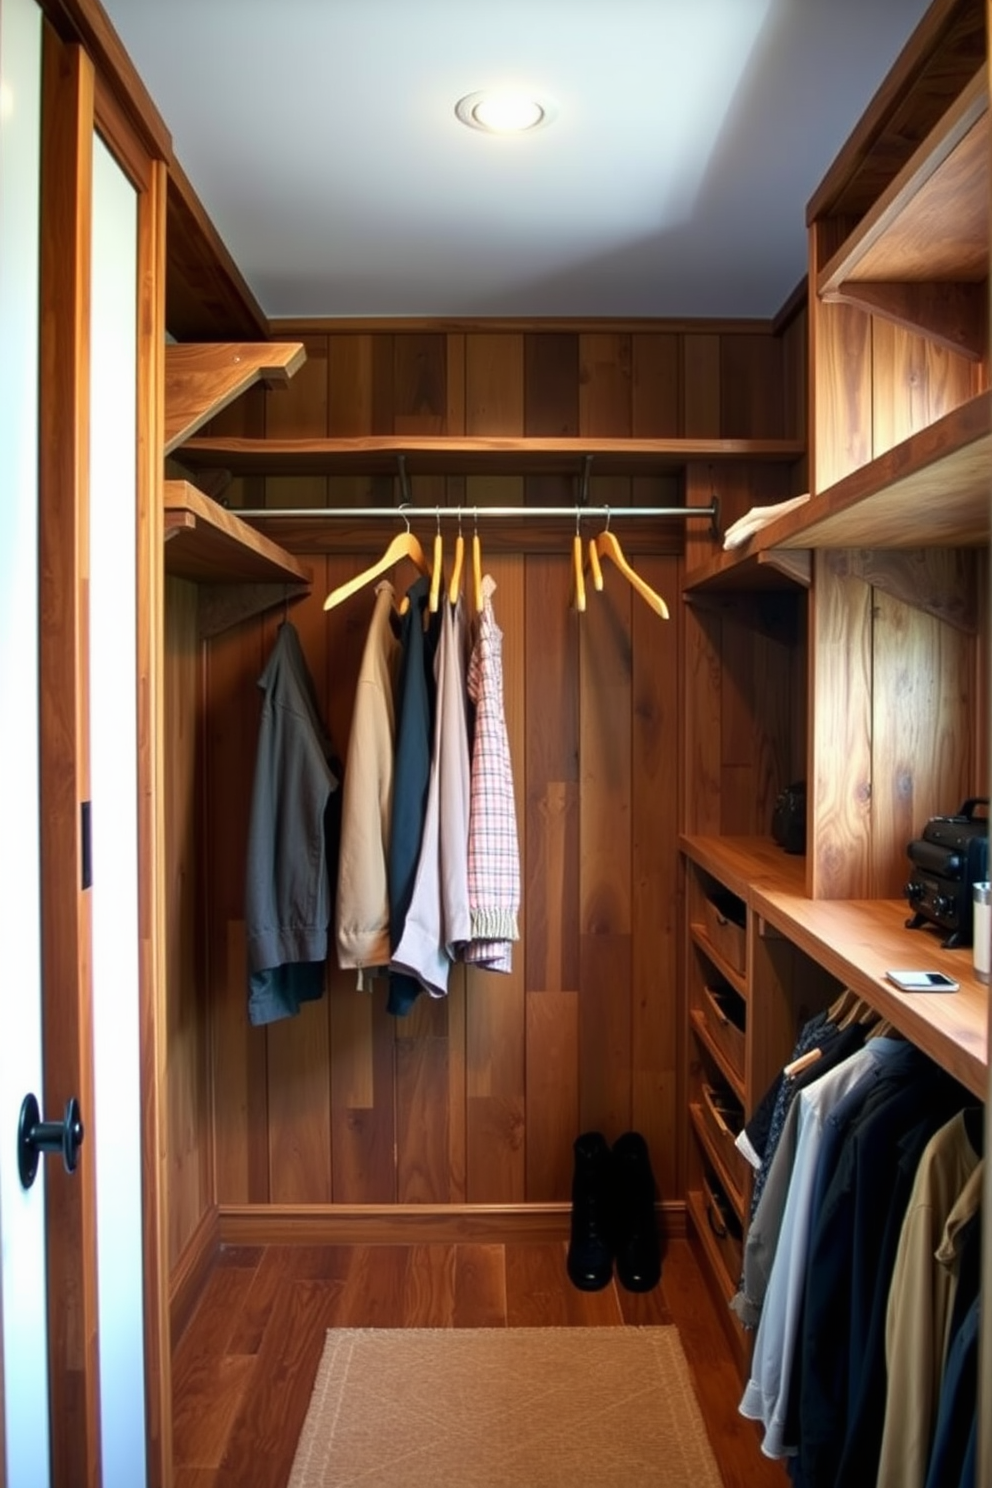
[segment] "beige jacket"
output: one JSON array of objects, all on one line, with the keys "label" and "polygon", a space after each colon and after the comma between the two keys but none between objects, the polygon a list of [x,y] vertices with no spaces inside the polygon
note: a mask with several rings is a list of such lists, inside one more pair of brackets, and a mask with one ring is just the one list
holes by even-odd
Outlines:
[{"label": "beige jacket", "polygon": [[394,589],[385,579],[376,588],[376,601],[361,664],[343,782],[341,841],[336,906],[336,935],[338,962],[341,968],[384,968],[390,960],[390,921],[387,870],[393,784],[395,731],[395,688],[401,646],[392,629]]}]

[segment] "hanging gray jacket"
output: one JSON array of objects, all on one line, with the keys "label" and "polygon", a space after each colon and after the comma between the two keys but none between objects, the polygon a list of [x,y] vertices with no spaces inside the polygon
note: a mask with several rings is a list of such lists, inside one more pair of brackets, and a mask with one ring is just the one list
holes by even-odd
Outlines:
[{"label": "hanging gray jacket", "polygon": [[275,645],[258,684],[264,694],[249,824],[245,900],[250,1021],[255,1026],[298,1013],[302,1002],[319,998],[323,991],[333,891],[332,879],[336,849],[333,801],[337,803],[339,782],[331,743],[320,717],[315,691],[295,627],[288,622],[280,626]]}]

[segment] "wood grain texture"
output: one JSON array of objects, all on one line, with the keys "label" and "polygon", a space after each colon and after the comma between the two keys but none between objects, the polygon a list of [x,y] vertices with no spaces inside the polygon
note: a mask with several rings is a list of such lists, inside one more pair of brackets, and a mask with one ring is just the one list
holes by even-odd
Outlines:
[{"label": "wood grain texture", "polygon": [[[666,1247],[661,1285],[649,1294],[627,1294],[614,1282],[601,1293],[581,1293],[565,1277],[564,1244],[452,1245],[331,1249],[323,1265],[318,1251],[273,1247],[236,1256],[235,1278],[217,1281],[226,1265],[224,1252],[181,1346],[183,1370],[176,1389],[176,1488],[230,1488],[249,1480],[263,1488],[279,1488],[287,1480],[320,1354],[314,1328],[339,1327],[676,1326],[723,1481],[736,1488],[785,1488],[784,1467],[761,1456],[756,1431],[736,1411],[740,1382],[723,1341],[720,1320],[688,1241],[672,1238]],[[242,1322],[231,1331],[222,1321],[225,1304]]]},{"label": "wood grain texture", "polygon": [[858,580],[845,576],[844,565],[828,553],[815,555],[810,614],[811,717],[816,721],[812,732],[808,792],[809,827],[813,848],[807,857],[808,891],[812,898],[861,898],[871,891],[871,590]]},{"label": "wood grain texture", "polygon": [[[663,622],[636,599],[632,606],[632,650],[634,661],[632,707],[632,835],[631,1046],[632,1068],[631,1123],[646,1139],[660,1193],[672,1197],[682,1191],[679,1159],[680,1107],[680,1030],[684,1023],[678,976],[678,950],[682,907],[678,867],[670,849],[678,830],[678,799],[664,784],[680,764],[680,721],[682,626],[682,607],[673,610],[673,621]],[[659,592],[676,593],[678,560],[657,558],[641,561],[638,572]]]},{"label": "wood grain texture", "polygon": [[631,339],[629,335],[583,333],[579,339],[579,432],[587,437],[607,433],[614,437],[630,435],[632,431],[631,364]]},{"label": "wood grain texture", "polygon": [[962,357],[887,321],[872,320],[872,361],[876,374],[873,380],[872,420],[872,455],[878,457],[969,400],[974,392],[971,364]]},{"label": "wood grain texture", "polygon": [[[39,792],[42,1021],[46,1113],[61,1111],[72,1096],[79,1100],[84,1123],[91,1127],[95,1101],[93,1054],[91,911],[88,893],[81,889],[82,840],[80,803],[89,800],[89,565],[90,367],[89,317],[92,222],[93,65],[79,47],[63,45],[48,21],[43,26],[42,65],[39,465]],[[44,1164],[47,1288],[59,1304],[49,1309],[48,1339],[52,1480],[99,1488],[100,1468],[96,1175],[91,1145],[71,1176],[56,1161]]]},{"label": "wood grain texture", "polygon": [[659,437],[677,436],[681,431],[681,407],[680,400],[681,378],[680,339],[675,333],[637,334],[632,339],[632,392],[631,431],[634,436]]},{"label": "wood grain texture", "polygon": [[257,381],[275,381],[289,378],[303,365],[305,354],[301,343],[261,343],[254,346],[239,342],[170,344],[166,349],[166,401],[164,454],[170,454],[206,423],[216,412],[232,402]]},{"label": "wood grain texture", "polygon": [[578,376],[579,340],[575,334],[564,333],[525,334],[523,379],[524,409],[523,432],[525,436],[552,437],[577,435],[579,431]]},{"label": "wood grain texture", "polygon": [[722,427],[721,406],[721,338],[715,334],[688,334],[683,337],[683,397],[682,434],[689,439],[711,437]]},{"label": "wood grain texture", "polygon": [[876,590],[873,595],[872,678],[872,857],[869,896],[886,899],[900,896],[907,877],[906,848],[933,815],[953,813],[972,792],[977,766],[973,751],[975,727],[970,685],[973,672],[974,639]]},{"label": "wood grain texture", "polygon": [[465,375],[465,428],[468,435],[507,434],[521,432],[524,426],[524,342],[521,336],[513,334],[476,335],[466,338]]},{"label": "wood grain texture", "polygon": [[164,661],[165,673],[164,715],[171,747],[165,753],[165,863],[168,882],[165,939],[169,1052],[166,1106],[168,1115],[169,1191],[168,1266],[174,1268],[213,1198],[213,1181],[210,1133],[208,1022],[198,942],[200,879],[200,825],[198,818],[199,749],[198,726],[201,680],[201,659],[197,633],[198,594],[194,586],[176,579],[166,581]]}]

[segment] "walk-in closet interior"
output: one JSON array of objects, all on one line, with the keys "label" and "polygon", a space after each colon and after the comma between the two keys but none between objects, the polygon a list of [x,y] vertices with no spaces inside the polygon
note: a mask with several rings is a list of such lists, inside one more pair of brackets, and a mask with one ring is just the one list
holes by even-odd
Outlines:
[{"label": "walk-in closet interior", "polygon": [[[988,985],[976,975],[972,944],[945,946],[939,923],[907,929],[908,846],[931,820],[989,796],[989,525],[992,428],[988,333],[989,95],[985,0],[935,0],[808,205],[809,273],[773,320],[267,320],[190,185],[136,72],[92,0],[43,0],[51,97],[72,57],[85,59],[76,117],[99,126],[142,191],[140,271],[162,345],[141,349],[137,445],[152,512],[141,515],[139,546],[142,1136],[148,1484],[172,1483],[170,1354],[225,1246],[557,1241],[566,1255],[574,1140],[581,1131],[642,1132],[651,1153],[663,1236],[692,1245],[743,1397],[754,1365],[755,1332],[734,1305],[746,1265],[755,1172],[735,1139],[753,1119],[818,1014],[853,1008],[955,1085],[979,1150],[988,1079]],[[245,894],[263,674],[283,626],[296,631],[335,758],[346,761],[375,583],[326,608],[327,597],[369,568],[409,525],[429,559],[439,537],[446,575],[463,540],[468,610],[475,538],[502,638],[502,683],[520,865],[519,938],[503,971],[453,963],[445,997],[419,996],[402,1017],[389,1010],[384,982],[338,967],[333,932],[320,996],[263,1025],[249,1019]],[[960,983],[953,995],[900,993],[885,971],[925,963]],[[772,836],[777,804],[801,783],[792,850]],[[609,530],[637,581],[604,556],[598,588],[588,542]],[[757,507],[783,507],[739,546],[724,546],[726,530]],[[92,1405],[64,1428],[64,1461],[96,1432]],[[980,1419],[990,1420],[992,1331],[984,1324]],[[72,1346],[53,1329],[53,1367],[73,1378]],[[389,572],[399,600],[418,571],[405,559]],[[68,141],[52,140],[46,169],[72,155]],[[77,851],[74,827],[42,851]],[[90,1239],[92,1195],[74,1221]],[[51,1291],[76,1285],[68,1258]],[[50,175],[42,215],[59,205]]]}]

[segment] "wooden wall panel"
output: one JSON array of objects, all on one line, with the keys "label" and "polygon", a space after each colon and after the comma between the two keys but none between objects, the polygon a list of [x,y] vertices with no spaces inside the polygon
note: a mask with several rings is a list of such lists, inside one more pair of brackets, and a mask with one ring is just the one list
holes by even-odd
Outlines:
[{"label": "wooden wall panel", "polygon": [[765,335],[741,335],[723,337],[721,345],[720,426],[724,437],[781,437],[784,422],[783,399],[783,363],[780,343]]},{"label": "wooden wall panel", "polygon": [[631,1042],[632,909],[631,822],[632,798],[631,715],[632,693],[631,609],[633,591],[617,574],[607,573],[603,594],[595,594],[580,633],[580,880],[579,1067],[580,1121],[583,1127],[603,1130],[610,1142],[628,1128],[632,1116],[630,1078]]},{"label": "wooden wall panel", "polygon": [[914,335],[891,322],[872,317],[870,321],[872,338],[873,398],[871,411],[873,455],[877,457],[914,433],[927,426],[972,397],[974,364],[921,336]]},{"label": "wooden wall panel", "polygon": [[632,423],[631,377],[632,373],[631,337],[628,333],[583,333],[579,338],[579,433],[584,436],[630,436]]},{"label": "wooden wall panel", "polygon": [[534,437],[575,437],[579,431],[579,379],[578,375],[579,339],[574,333],[544,333],[524,335],[524,435]]},{"label": "wooden wall panel", "polygon": [[[631,1124],[647,1138],[660,1193],[669,1198],[681,1193],[680,1140],[679,1034],[684,1021],[678,978],[678,946],[682,920],[678,865],[669,848],[679,829],[677,794],[670,789],[671,778],[678,777],[680,761],[680,670],[682,605],[672,603],[670,621],[663,621],[635,596],[632,601],[633,696],[632,701],[632,953],[631,1051],[632,1059]],[[657,557],[641,560],[638,570],[658,592],[674,596],[678,591],[678,559]]]},{"label": "wooden wall panel", "polygon": [[872,639],[870,587],[847,573],[843,554],[826,550],[814,553],[814,576],[810,599],[809,645],[811,658],[810,711],[817,724],[811,741],[808,794],[811,823],[815,823],[815,850],[807,854],[807,893],[814,898],[862,898],[870,895],[871,875],[870,815],[872,718],[871,709]]},{"label": "wooden wall panel", "polygon": [[683,404],[682,435],[691,438],[705,438],[718,437],[721,432],[721,337],[714,333],[691,333],[683,337]]},{"label": "wooden wall panel", "polygon": [[[470,1202],[521,1203],[525,1197],[525,1015],[523,946],[514,945],[510,974],[485,973],[469,967],[466,980],[467,1195]],[[496,621],[503,633],[502,647],[504,708],[511,760],[516,762],[514,784],[521,867],[526,863],[525,783],[521,763],[524,759],[524,558],[517,556],[502,556],[485,564],[497,584],[492,600]],[[526,939],[527,905],[522,903],[520,931]]]},{"label": "wooden wall panel", "polygon": [[[388,1015],[382,986],[358,991],[354,974],[329,968],[326,999],[283,1025],[247,1027],[243,911],[244,850],[259,717],[258,678],[282,616],[277,610],[211,641],[206,664],[204,871],[208,941],[202,995],[211,1023],[216,1199],[223,1203],[517,1203],[568,1200],[574,1136],[591,1125],[614,1137],[632,1125],[646,1134],[664,1198],[680,1192],[677,958],[679,751],[684,748],[697,795],[685,817],[699,830],[720,830],[720,775],[722,617],[681,607],[679,557],[640,555],[637,565],[668,599],[672,621],[660,622],[607,563],[603,595],[590,591],[585,615],[573,610],[569,540],[558,554],[488,554],[482,524],[483,564],[498,580],[493,604],[503,633],[505,706],[514,765],[523,888],[522,936],[509,977],[454,968],[447,1000],[421,1000],[407,1020]],[[393,327],[315,336],[308,382],[266,396],[268,427],[287,433],[433,432],[511,434],[720,434],[722,335],[649,332],[403,331]],[[322,598],[366,561],[341,549],[316,555],[313,596],[293,607],[328,728],[342,760],[346,755],[358,670],[374,596],[367,590],[327,613]],[[576,488],[571,478],[478,477],[417,480],[415,499],[474,505],[572,501]],[[594,478],[592,501],[671,500],[677,481]],[[330,501],[392,504],[399,496],[394,478],[335,477],[326,483]],[[686,665],[710,678],[709,703],[683,722],[678,705],[680,630],[686,641]],[[747,734],[745,765],[763,790],[771,744],[761,730]],[[756,497],[750,475],[728,474],[738,502]],[[771,711],[796,707],[792,682]],[[763,481],[757,489],[766,501],[781,489]],[[290,499],[281,483],[269,491],[273,502]],[[746,660],[753,687],[761,655]],[[735,368],[748,358],[743,347],[729,357]],[[776,676],[783,664],[766,638]]]},{"label": "wooden wall panel", "polygon": [[466,353],[465,434],[470,435],[521,434],[524,426],[524,337],[514,333],[473,334],[466,338]]},{"label": "wooden wall panel", "polygon": [[871,815],[872,825],[871,897],[900,897],[908,875],[907,843],[919,836],[931,815],[954,813],[969,795],[977,768],[972,754],[974,638],[877,590],[872,590],[873,729]]},{"label": "wooden wall panel", "polygon": [[676,334],[643,333],[632,336],[632,403],[631,432],[634,437],[653,438],[676,437],[680,434],[680,339]]},{"label": "wooden wall panel", "polygon": [[192,585],[172,578],[166,582],[164,654],[164,711],[169,723],[169,747],[165,756],[165,848],[167,879],[166,898],[166,996],[168,1028],[167,1099],[169,1184],[167,1265],[174,1268],[213,1198],[212,1144],[210,1140],[209,1031],[199,935],[201,894],[198,754],[201,683],[201,648],[197,636],[198,590]]}]

